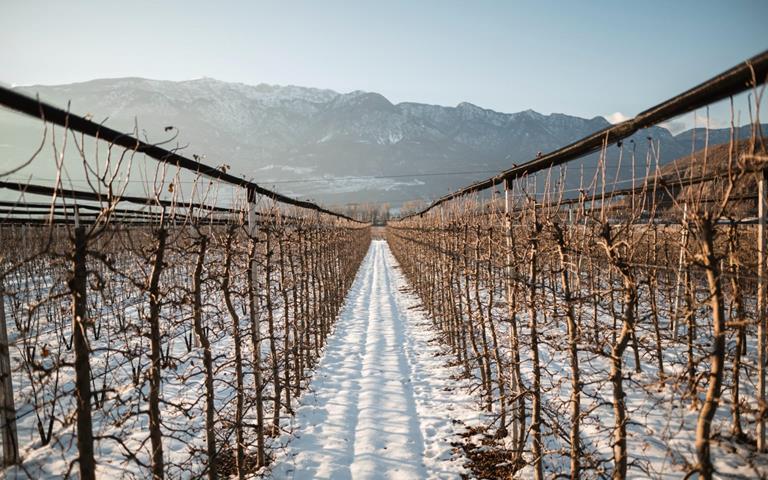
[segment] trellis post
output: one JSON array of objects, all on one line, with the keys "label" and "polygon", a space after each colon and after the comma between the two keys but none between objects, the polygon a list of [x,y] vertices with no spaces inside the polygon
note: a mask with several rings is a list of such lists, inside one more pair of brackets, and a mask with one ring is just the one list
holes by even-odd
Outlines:
[{"label": "trellis post", "polygon": [[91,381],[90,350],[87,337],[87,326],[90,321],[87,316],[87,249],[88,239],[86,228],[80,224],[80,220],[76,210],[74,237],[74,250],[72,260],[72,276],[69,286],[72,298],[72,310],[73,346],[75,353],[75,376],[77,423],[76,433],[79,458],[80,476],[82,480],[95,480],[94,440],[92,427],[91,404]]},{"label": "trellis post", "polygon": [[[519,395],[521,391],[520,379],[518,375],[519,368],[518,341],[513,308],[513,277],[514,273],[513,266],[513,250],[514,244],[512,218],[512,185],[509,179],[504,179],[504,210],[505,242],[507,249],[505,272],[505,282],[509,319],[511,323],[511,337],[512,357],[511,361],[513,370],[510,376],[510,389],[515,395]],[[522,455],[522,448],[524,424],[524,400],[521,395],[515,402],[513,410],[512,442],[516,460]]]},{"label": "trellis post", "polygon": [[18,462],[18,442],[16,424],[16,414],[14,401],[12,376],[4,305],[5,299],[4,284],[0,278],[0,407],[2,411],[0,415],[0,430],[2,430],[3,454],[3,465],[8,466]]},{"label": "trellis post", "polygon": [[678,334],[678,327],[681,281],[682,281],[685,253],[688,243],[688,205],[686,201],[683,206],[683,214],[681,226],[681,240],[676,279],[674,300],[673,301],[673,315],[671,325],[673,332],[673,337],[676,341]]},{"label": "trellis post", "polygon": [[256,217],[256,191],[249,188],[247,194],[248,201],[247,222],[249,241],[251,249],[250,260],[250,276],[249,280],[251,292],[249,294],[250,298],[250,312],[251,332],[253,347],[254,376],[257,416],[257,465],[260,467],[265,465],[264,418],[262,399],[261,350],[261,338],[259,313],[256,309],[261,307],[257,290],[259,289],[258,274],[257,246],[258,224]]},{"label": "trellis post", "polygon": [[758,346],[758,395],[757,444],[758,451],[765,451],[766,447],[765,409],[766,391],[766,374],[765,370],[766,360],[766,249],[766,217],[768,202],[768,192],[765,185],[768,180],[768,170],[762,170],[758,182],[758,287],[757,298],[758,336],[757,340]]}]

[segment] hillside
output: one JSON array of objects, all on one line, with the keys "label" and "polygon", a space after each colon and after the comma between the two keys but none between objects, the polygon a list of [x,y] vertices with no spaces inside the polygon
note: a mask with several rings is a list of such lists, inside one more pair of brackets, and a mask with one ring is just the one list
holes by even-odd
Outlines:
[{"label": "hillside", "polygon": [[[23,92],[66,108],[68,102],[73,113],[88,114],[112,127],[132,132],[137,124],[140,135],[154,142],[166,140],[178,130],[175,141],[188,156],[202,155],[209,164],[229,164],[234,171],[287,194],[313,198],[328,203],[387,201],[395,205],[414,198],[427,200],[468,183],[574,141],[609,124],[603,116],[588,119],[557,113],[545,115],[530,110],[514,113],[501,113],[464,102],[452,107],[407,102],[394,104],[378,93],[358,91],[347,93],[293,86],[251,85],[224,82],[208,78],[178,82],[119,77],[66,85],[16,87]],[[25,158],[40,141],[40,123],[0,110],[0,142],[10,160]],[[674,136],[665,128],[655,127],[636,135],[636,158],[645,159],[648,136],[659,144],[662,164],[690,152],[691,131]],[[584,160],[587,169],[596,163],[596,156]],[[631,173],[627,163],[618,176],[625,177]],[[723,137],[722,131],[711,131],[712,138]],[[37,175],[48,167],[36,168]],[[178,129],[166,132],[168,125]]]},{"label": "hillside", "polygon": [[[660,169],[659,176],[669,184],[690,181],[692,185],[659,188],[656,193],[657,201],[662,209],[678,217],[682,210],[674,205],[696,205],[696,209],[706,211],[720,208],[720,201],[727,192],[730,200],[721,215],[727,217],[740,218],[757,216],[756,196],[758,189],[757,182],[760,174],[755,170],[759,166],[765,166],[768,162],[765,146],[759,139],[755,142],[745,139],[737,142],[732,146],[727,143],[704,148],[668,163]],[[727,181],[729,170],[735,177],[732,185]],[[708,179],[704,182],[696,182],[701,177]]]}]

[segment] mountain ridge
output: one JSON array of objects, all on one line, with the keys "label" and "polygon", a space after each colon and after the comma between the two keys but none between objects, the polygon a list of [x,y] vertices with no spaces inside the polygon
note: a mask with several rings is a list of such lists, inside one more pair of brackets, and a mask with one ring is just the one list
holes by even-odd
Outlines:
[{"label": "mountain ridge", "polygon": [[[418,177],[437,172],[502,170],[535,158],[538,152],[552,151],[610,125],[601,115],[588,119],[561,113],[542,114],[530,109],[512,113],[499,112],[464,101],[453,107],[412,102],[393,103],[380,93],[357,90],[346,93],[312,87],[233,83],[207,77],[181,81],[154,80],[137,77],[124,77],[113,79],[98,79],[70,84],[19,86],[17,90],[65,108],[70,100],[73,113],[92,115],[96,122],[108,117],[107,126],[132,132],[137,118],[141,134],[151,141],[167,139],[166,126],[178,128],[180,145],[190,144],[184,152],[205,155],[209,162],[229,164],[233,170],[260,183],[281,182],[283,193],[332,202],[386,201],[396,203],[415,198],[427,200],[488,175]],[[691,143],[677,140],[690,132],[675,136],[662,127],[651,127],[633,137],[637,158],[646,158],[648,136],[661,147],[660,163],[666,163],[690,151]],[[381,177],[413,173],[413,179],[346,180],[350,177],[373,176]],[[306,176],[329,179],[325,182],[298,183]],[[593,156],[582,160],[592,167],[597,159]],[[622,165],[621,177],[632,174]],[[721,138],[722,131],[712,135]]]}]

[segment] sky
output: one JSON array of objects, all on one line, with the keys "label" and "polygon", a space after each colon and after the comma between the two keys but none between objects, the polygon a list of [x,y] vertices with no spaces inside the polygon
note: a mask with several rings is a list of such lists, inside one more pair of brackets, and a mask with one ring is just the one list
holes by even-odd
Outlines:
[{"label": "sky", "polygon": [[[342,92],[361,90],[380,92],[393,102],[411,101],[452,106],[464,101],[499,111],[514,112],[530,108],[543,113],[559,112],[591,118],[599,114],[615,121],[631,116],[690,87],[768,48],[768,1],[543,1],[287,1],[80,1],[3,0],[0,28],[0,81],[11,85],[60,84],[99,78],[133,76],[169,80],[183,80],[206,77],[249,84],[289,84],[333,89]],[[722,108],[715,122],[724,122]]]}]

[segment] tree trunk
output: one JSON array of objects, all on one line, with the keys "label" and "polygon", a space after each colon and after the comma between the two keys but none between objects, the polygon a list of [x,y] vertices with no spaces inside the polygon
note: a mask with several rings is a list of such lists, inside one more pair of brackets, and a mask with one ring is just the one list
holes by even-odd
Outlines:
[{"label": "tree trunk", "polygon": [[149,409],[149,426],[152,455],[152,473],[153,479],[158,480],[164,478],[164,465],[160,409],[161,371],[161,346],[160,317],[161,305],[159,287],[159,281],[164,265],[164,255],[167,237],[167,230],[160,228],[157,233],[157,248],[148,288],[149,298],[149,318],[151,351]]},{"label": "tree trunk", "polygon": [[224,277],[222,281],[222,290],[227,310],[231,318],[234,348],[234,358],[236,378],[236,407],[235,416],[236,470],[238,479],[242,480],[245,474],[244,429],[243,421],[244,397],[244,381],[241,342],[240,319],[232,302],[230,285],[231,269],[233,250],[234,229],[230,229],[227,236]]},{"label": "tree trunk", "polygon": [[212,355],[209,341],[202,324],[202,274],[207,246],[207,237],[201,235],[199,246],[198,257],[193,277],[194,303],[193,319],[195,332],[203,349],[203,361],[205,372],[206,406],[206,437],[208,461],[208,480],[215,480],[217,476],[217,451],[215,437],[215,411],[213,377],[214,376]]},{"label": "tree trunk", "polygon": [[532,207],[533,211],[533,222],[530,241],[529,273],[528,278],[529,299],[528,303],[529,313],[529,322],[533,379],[531,391],[532,399],[531,409],[532,451],[534,466],[534,480],[543,480],[543,446],[541,430],[541,377],[538,338],[538,315],[536,303],[536,295],[538,244],[538,236],[541,230],[541,225],[536,218],[536,207],[535,202]]},{"label": "tree trunk", "polygon": [[696,427],[696,439],[695,444],[699,473],[703,479],[708,480],[712,478],[714,471],[710,455],[711,423],[719,404],[724,368],[725,344],[725,316],[719,264],[714,252],[714,227],[709,219],[704,219],[700,225],[700,245],[702,262],[705,270],[709,292],[709,301],[712,314],[713,336],[713,344],[710,356],[710,367],[709,380],[705,398],[700,411]]},{"label": "tree trunk", "polygon": [[562,229],[559,225],[554,224],[555,239],[557,244],[560,262],[560,279],[564,306],[566,314],[568,337],[568,346],[571,371],[571,382],[572,388],[570,400],[571,407],[570,456],[571,480],[580,479],[580,462],[582,454],[580,446],[580,400],[581,390],[578,351],[578,335],[577,324],[573,307],[573,302],[568,275],[568,259],[566,251],[565,237]]}]

